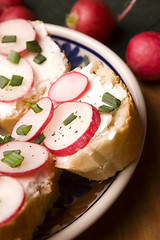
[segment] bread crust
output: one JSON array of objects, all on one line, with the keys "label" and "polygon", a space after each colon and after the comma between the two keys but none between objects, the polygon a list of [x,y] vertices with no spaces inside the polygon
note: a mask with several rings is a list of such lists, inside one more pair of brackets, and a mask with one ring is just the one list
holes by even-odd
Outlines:
[{"label": "bread crust", "polygon": [[[38,75],[34,72],[35,76],[33,89],[34,87],[34,94],[24,96],[24,98],[15,102],[14,103],[14,111],[12,111],[12,106],[10,112],[8,110],[8,115],[7,113],[5,117],[0,116],[0,128],[1,128],[8,133],[10,133],[15,124],[24,114],[29,108],[28,106],[28,102],[35,103],[43,97],[45,97],[48,90],[49,86],[46,86],[47,83],[46,83],[48,79],[39,79]],[[67,72],[70,71],[70,64],[67,59],[65,53],[61,51],[61,50],[55,42],[55,46],[57,49],[55,52],[51,51],[52,54],[55,54],[54,58],[56,58],[58,54],[59,58],[60,56],[60,61],[62,61],[63,68],[57,73],[57,79],[59,76],[58,74],[62,74]],[[40,33],[36,30],[36,26],[41,25],[42,25],[42,31],[44,31],[46,35],[44,37],[47,39],[49,37],[44,25],[42,21],[36,20],[38,21],[31,22],[37,33],[39,40],[41,37]],[[51,78],[50,85],[56,80],[56,75],[52,76],[51,74]],[[47,71],[56,71],[56,68],[53,67],[53,69],[47,69]],[[22,57],[26,58],[28,62],[26,53],[25,53],[21,55],[23,56]],[[5,103],[7,108],[10,103]],[[42,87],[40,89],[39,85],[40,86]]]},{"label": "bread crust", "polygon": [[[111,81],[113,85],[119,84],[127,91],[127,95],[121,102],[120,107],[113,111],[112,115],[112,119],[110,122],[102,132],[97,132],[88,144],[88,145],[81,149],[75,154],[71,156],[68,156],[68,161],[66,162],[61,161],[59,162],[57,157],[56,166],[70,171],[93,180],[104,180],[115,175],[115,173],[123,169],[133,161],[137,159],[141,151],[142,143],[142,137],[143,131],[141,121],[139,115],[132,97],[124,83],[120,79],[112,70],[104,66],[101,62],[98,61],[93,64],[92,71],[96,75],[101,77],[99,81]],[[112,138],[107,134],[113,132]],[[75,69],[79,71],[81,69]]]},{"label": "bread crust", "polygon": [[45,215],[47,211],[53,207],[53,203],[58,199],[59,193],[58,187],[59,171],[56,171],[54,166],[53,164],[53,160],[50,160],[48,167],[48,173],[47,184],[44,185],[46,186],[37,186],[37,189],[34,195],[30,196],[26,196],[26,200],[24,205],[21,210],[16,217],[7,224],[1,227],[0,228],[0,239],[7,240],[31,240],[33,236],[33,234],[36,230],[38,226],[42,224],[45,218]]}]

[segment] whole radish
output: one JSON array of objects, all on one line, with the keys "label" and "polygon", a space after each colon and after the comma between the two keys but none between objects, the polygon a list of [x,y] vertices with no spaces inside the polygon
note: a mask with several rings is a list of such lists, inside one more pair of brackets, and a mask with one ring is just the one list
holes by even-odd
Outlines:
[{"label": "whole radish", "polygon": [[23,6],[14,6],[12,7],[6,8],[3,12],[0,17],[0,21],[2,21],[0,22],[12,19],[20,18],[28,20],[36,20],[36,18],[33,12],[29,9]]},{"label": "whole radish", "polygon": [[0,0],[0,5],[1,5],[8,8],[8,7],[20,5],[24,5],[24,1],[22,0]]},{"label": "whole radish", "polygon": [[73,6],[69,14],[66,19],[66,23],[68,27],[76,30],[86,34],[98,40],[103,41],[103,42],[107,40],[112,33],[114,29],[115,25],[115,19],[108,5],[101,0],[78,0]]},{"label": "whole radish", "polygon": [[112,34],[115,28],[116,24],[124,19],[124,18],[127,14],[132,8],[136,0],[131,0],[127,8],[116,18],[113,15],[111,10],[107,4],[102,0],[78,0],[73,6],[71,9],[70,13],[67,15],[66,22],[67,27],[79,31],[96,39],[102,42],[106,42]]},{"label": "whole radish", "polygon": [[136,35],[129,41],[126,51],[126,60],[128,65],[136,76],[143,80],[150,81],[155,81],[160,80],[160,34],[159,32],[155,32],[149,31],[151,32],[143,32]]}]

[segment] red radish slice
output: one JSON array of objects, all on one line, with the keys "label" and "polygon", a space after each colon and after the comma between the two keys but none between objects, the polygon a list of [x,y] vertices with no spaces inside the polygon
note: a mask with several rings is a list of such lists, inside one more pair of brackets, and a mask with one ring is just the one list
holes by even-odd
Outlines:
[{"label": "red radish slice", "polygon": [[[99,113],[95,107],[87,103],[81,102],[67,102],[57,106],[54,111],[54,114],[52,119],[44,131],[45,138],[44,143],[47,148],[56,156],[65,156],[74,154],[82,148],[85,147],[94,135],[97,130],[99,126],[101,121]],[[72,113],[77,116],[72,122],[65,126],[62,122]]]},{"label": "red radish slice", "polygon": [[[35,40],[36,36],[36,32],[33,28],[32,24],[28,21],[23,19],[13,19],[11,20],[5,21],[0,23],[0,53],[3,54],[8,55],[11,49],[16,51],[20,53],[26,50],[26,41],[30,41]],[[15,41],[17,42],[7,43],[2,43],[2,38],[7,35],[15,35],[17,40]]]},{"label": "red radish slice", "polygon": [[24,204],[25,200],[25,193],[23,188],[21,184],[15,179],[11,177],[7,176],[0,176],[0,219],[0,227],[1,227],[6,224],[14,218],[19,212]]},{"label": "red radish slice", "polygon": [[0,102],[11,102],[16,101],[22,98],[29,93],[33,85],[34,81],[34,73],[32,68],[28,61],[22,58],[21,58],[19,63],[18,64],[14,64],[5,58],[4,59],[0,61],[0,75],[1,75],[9,79],[11,79],[13,75],[15,75],[22,76],[23,78],[22,84],[19,86],[15,86],[13,87],[8,84],[2,90],[0,87]]},{"label": "red radish slice", "polygon": [[70,101],[75,99],[84,92],[87,87],[88,83],[88,78],[84,75],[79,72],[73,71],[72,72],[66,73],[61,76],[57,81],[53,83],[49,90],[48,95],[51,99],[57,102],[63,102]]},{"label": "red radish slice", "polygon": [[[38,144],[27,142],[17,141],[13,141],[2,145],[0,147],[0,173],[7,175],[16,176],[20,176],[26,174],[31,173],[41,168],[46,163],[49,158],[49,153],[47,149],[43,146]],[[13,150],[19,150],[21,151],[20,155],[24,157],[24,159],[21,164],[20,166],[13,168],[6,163],[2,162],[1,159],[3,159],[4,158],[3,153],[6,151],[10,151]]]},{"label": "red radish slice", "polygon": [[[42,111],[38,113],[36,113],[31,109],[23,115],[23,117],[17,122],[12,131],[11,136],[17,140],[24,141],[30,141],[38,136],[44,129],[50,121],[53,115],[53,112],[54,110],[52,101],[49,98],[45,97],[47,98],[43,98],[37,102],[38,106],[42,109]],[[30,125],[32,126],[30,131],[29,131],[27,135],[17,135],[16,131],[18,127],[22,126],[20,125]]]}]

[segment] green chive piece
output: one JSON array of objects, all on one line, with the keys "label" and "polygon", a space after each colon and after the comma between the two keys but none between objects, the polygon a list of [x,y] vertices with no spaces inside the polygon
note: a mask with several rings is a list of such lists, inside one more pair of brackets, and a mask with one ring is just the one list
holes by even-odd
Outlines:
[{"label": "green chive piece", "polygon": [[21,55],[17,52],[13,50],[10,50],[9,54],[8,55],[7,59],[13,63],[18,64],[21,58]]},{"label": "green chive piece", "polygon": [[38,42],[36,41],[38,40],[35,40],[31,41],[27,41],[26,43],[27,51],[30,53],[40,53],[42,50]]},{"label": "green chive piece", "polygon": [[29,106],[36,114],[41,112],[42,110],[43,112],[43,108],[42,108],[37,104],[35,103],[31,104],[33,103],[28,103]]},{"label": "green chive piece", "polygon": [[7,85],[10,80],[11,79],[9,79],[2,75],[0,75],[0,88],[2,89]]},{"label": "green chive piece", "polygon": [[121,102],[121,101],[108,92],[105,92],[102,98],[102,100],[105,104],[106,103],[115,109],[116,108],[120,106]]},{"label": "green chive piece", "polygon": [[37,144],[41,144],[45,138],[44,134],[42,133],[38,135],[32,142]]},{"label": "green chive piece", "polygon": [[9,84],[9,85],[13,87],[16,86],[20,86],[22,84],[23,78],[22,76],[17,75],[13,75]]},{"label": "green chive piece", "polygon": [[86,66],[90,63],[90,60],[88,56],[86,54],[83,58],[84,62]]},{"label": "green chive piece", "polygon": [[9,151],[4,151],[3,154],[3,156],[5,156],[12,153],[13,151],[17,153],[18,154],[22,153],[21,152],[21,150],[7,150]]},{"label": "green chive piece", "polygon": [[0,137],[0,145],[4,144],[5,143],[10,142],[16,139],[14,138],[9,135],[5,136],[4,138]]},{"label": "green chive piece", "polygon": [[73,113],[71,113],[63,122],[64,125],[66,126],[70,123],[75,119],[78,118],[76,117],[78,116]]},{"label": "green chive piece", "polygon": [[32,125],[22,125],[20,126],[16,129],[17,136],[18,135],[25,135],[26,136],[28,134],[32,127]]},{"label": "green chive piece", "polygon": [[0,137],[0,145],[4,144],[3,138]]},{"label": "green chive piece", "polygon": [[20,166],[24,159],[24,157],[22,156],[14,150],[12,151],[8,154],[4,156],[5,157],[1,159],[1,161],[9,165],[10,167],[15,168],[19,166]]},{"label": "green chive piece", "polygon": [[17,40],[16,35],[6,35],[4,36],[3,37],[1,42],[3,43],[7,43],[16,42],[16,38]]},{"label": "green chive piece", "polygon": [[44,56],[40,53],[38,55],[34,57],[33,61],[38,64],[42,64],[45,60],[46,62],[46,57]]},{"label": "green chive piece", "polygon": [[102,105],[98,107],[98,111],[101,112],[108,113],[114,110],[114,108],[110,106],[104,105]]},{"label": "green chive piece", "polygon": [[15,138],[11,137],[13,136],[8,135],[4,137],[3,142],[4,143],[10,142],[15,140]]}]

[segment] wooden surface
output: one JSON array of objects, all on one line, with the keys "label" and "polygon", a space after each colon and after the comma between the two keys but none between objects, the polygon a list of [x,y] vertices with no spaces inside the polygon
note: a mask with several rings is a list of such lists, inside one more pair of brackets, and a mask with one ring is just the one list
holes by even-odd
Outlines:
[{"label": "wooden surface", "polygon": [[[135,172],[132,178],[119,198],[111,208],[92,226],[85,232],[75,239],[78,240],[132,240],[160,240],[160,82],[156,84],[145,84],[140,81],[140,86],[145,98],[148,116],[148,126],[145,144],[141,159]],[[160,31],[160,0],[137,0],[137,1],[133,9],[129,14],[117,27],[111,39],[106,45],[116,52],[119,56],[125,60],[125,49],[130,38],[138,32],[151,30],[156,31]],[[38,18],[46,22],[52,23],[63,26],[65,17],[75,0],[31,0],[25,0],[26,4],[32,9],[34,10]],[[122,0],[106,0],[114,13],[116,15],[120,13],[128,1]]]}]

